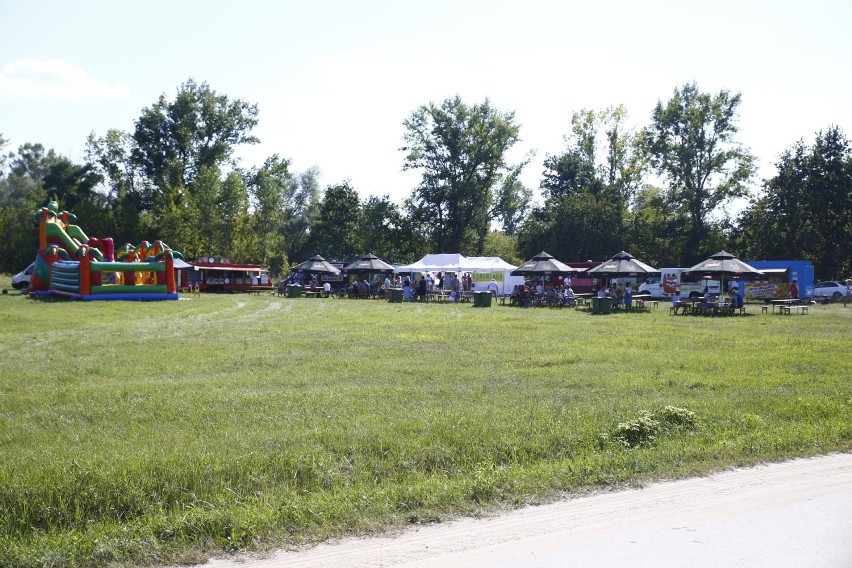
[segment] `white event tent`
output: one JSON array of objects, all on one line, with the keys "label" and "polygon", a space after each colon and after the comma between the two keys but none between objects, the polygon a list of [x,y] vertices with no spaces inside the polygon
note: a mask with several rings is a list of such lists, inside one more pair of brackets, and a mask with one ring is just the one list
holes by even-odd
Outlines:
[{"label": "white event tent", "polygon": [[460,254],[427,254],[417,262],[407,265],[394,266],[394,272],[453,272],[457,273],[472,272],[478,268],[467,258]]},{"label": "white event tent", "polygon": [[[523,277],[511,276],[510,272],[516,268],[499,257],[466,257],[460,254],[427,254],[417,262],[407,265],[394,266],[395,272],[407,272],[432,273],[445,272],[464,273],[468,272],[474,274],[474,279],[478,290],[486,289],[492,277],[497,281],[498,294],[510,293],[515,284],[523,284]],[[477,274],[482,277],[477,278]]]}]

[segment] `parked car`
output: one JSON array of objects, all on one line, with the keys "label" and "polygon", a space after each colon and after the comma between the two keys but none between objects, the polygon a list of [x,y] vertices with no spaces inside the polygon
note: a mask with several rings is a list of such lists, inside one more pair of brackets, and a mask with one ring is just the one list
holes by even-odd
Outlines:
[{"label": "parked car", "polygon": [[814,291],[813,298],[827,297],[840,298],[846,294],[846,283],[839,281],[823,281],[817,283],[814,287]]},{"label": "parked car", "polygon": [[27,268],[12,277],[12,284],[13,288],[18,289],[29,288],[30,278],[34,268],[34,263],[31,263]]}]

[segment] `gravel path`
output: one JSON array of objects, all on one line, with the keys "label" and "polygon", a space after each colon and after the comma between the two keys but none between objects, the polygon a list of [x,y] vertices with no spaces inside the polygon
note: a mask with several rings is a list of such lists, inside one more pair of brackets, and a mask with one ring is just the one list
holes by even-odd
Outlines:
[{"label": "gravel path", "polygon": [[728,471],[699,478],[652,484],[644,488],[601,494],[521,509],[488,519],[465,519],[410,529],[400,534],[367,538],[349,538],[296,552],[282,551],[263,558],[246,557],[211,561],[207,566],[215,568],[398,567],[488,567],[523,568],[564,566],[699,567],[767,567],[852,568],[852,454],[836,454]]}]

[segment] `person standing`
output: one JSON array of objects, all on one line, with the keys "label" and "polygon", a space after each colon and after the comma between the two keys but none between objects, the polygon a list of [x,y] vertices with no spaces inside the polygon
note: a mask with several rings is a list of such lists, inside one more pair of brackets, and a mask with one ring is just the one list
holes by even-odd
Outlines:
[{"label": "person standing", "polygon": [[417,297],[419,301],[425,301],[427,293],[427,281],[425,275],[422,275],[417,285]]},{"label": "person standing", "polygon": [[798,299],[799,297],[799,290],[798,285],[796,280],[793,280],[790,285],[790,297],[793,299]]},{"label": "person standing", "polygon": [[491,292],[492,296],[496,299],[498,292],[498,285],[495,279],[493,277],[487,286],[487,291]]}]

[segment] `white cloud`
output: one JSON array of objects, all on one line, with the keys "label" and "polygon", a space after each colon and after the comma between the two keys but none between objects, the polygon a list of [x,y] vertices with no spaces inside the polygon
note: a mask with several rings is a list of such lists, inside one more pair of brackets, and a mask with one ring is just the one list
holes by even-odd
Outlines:
[{"label": "white cloud", "polygon": [[77,101],[88,98],[129,98],[130,88],[124,84],[111,85],[101,82],[90,76],[82,69],[58,60],[41,61],[26,59],[5,65],[0,72],[0,94],[4,95],[28,98],[47,98]]}]

